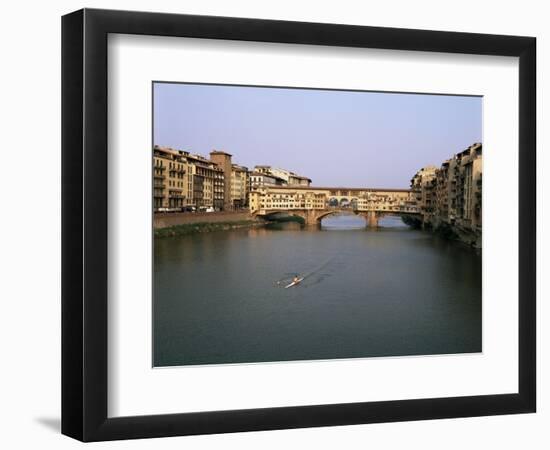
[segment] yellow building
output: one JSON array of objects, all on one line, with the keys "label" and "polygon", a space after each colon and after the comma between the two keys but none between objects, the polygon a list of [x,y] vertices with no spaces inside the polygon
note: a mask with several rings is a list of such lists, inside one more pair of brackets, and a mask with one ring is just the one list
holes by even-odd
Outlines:
[{"label": "yellow building", "polygon": [[258,187],[250,193],[249,207],[251,212],[281,210],[324,210],[332,208],[348,208],[359,211],[378,210],[415,212],[416,208],[411,191],[403,189],[341,188],[312,187],[296,186],[266,186]]},{"label": "yellow building", "polygon": [[246,167],[232,164],[231,173],[231,204],[234,209],[238,209],[246,207],[248,203],[249,176],[249,172]]},{"label": "yellow building", "polygon": [[184,210],[188,206],[194,206],[198,208],[213,207],[222,210],[224,201],[224,171],[213,162],[199,155],[193,155],[188,152],[155,145],[153,151],[153,184],[154,212],[175,212]]},{"label": "yellow building", "polygon": [[155,211],[177,211],[182,209],[186,204],[188,197],[188,183],[187,179],[188,167],[184,152],[164,147],[155,146],[153,152],[153,205]]}]

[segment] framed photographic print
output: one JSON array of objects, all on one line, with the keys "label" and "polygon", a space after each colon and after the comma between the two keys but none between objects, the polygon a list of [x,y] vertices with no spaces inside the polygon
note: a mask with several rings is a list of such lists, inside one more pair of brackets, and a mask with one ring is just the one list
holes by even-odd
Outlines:
[{"label": "framed photographic print", "polygon": [[535,135],[535,38],[309,23],[84,9],[62,17],[63,168],[62,433],[84,441],[93,441],[534,412],[536,403],[535,318]]}]

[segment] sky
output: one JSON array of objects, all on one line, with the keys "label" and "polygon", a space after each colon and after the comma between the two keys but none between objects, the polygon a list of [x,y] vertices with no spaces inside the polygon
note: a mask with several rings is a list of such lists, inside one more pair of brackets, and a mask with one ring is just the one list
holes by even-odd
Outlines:
[{"label": "sky", "polygon": [[252,168],[256,165],[269,165],[286,169],[311,178],[313,186],[408,188],[412,177],[418,169],[428,165],[439,165],[445,160],[476,142],[482,142],[482,97],[366,92],[167,83],[154,83],[153,141],[157,144],[208,156],[212,149],[225,151],[233,155],[232,162]]}]

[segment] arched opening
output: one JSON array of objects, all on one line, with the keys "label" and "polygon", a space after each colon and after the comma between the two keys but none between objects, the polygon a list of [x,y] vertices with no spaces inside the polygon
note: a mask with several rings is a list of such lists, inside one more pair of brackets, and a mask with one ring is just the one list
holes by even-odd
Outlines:
[{"label": "arched opening", "polygon": [[342,208],[348,208],[350,205],[350,201],[346,198],[345,197],[340,199],[339,206]]},{"label": "arched opening", "polygon": [[395,214],[385,214],[379,217],[378,224],[378,228],[408,228],[407,223],[403,219],[401,215]]},{"label": "arched opening", "polygon": [[295,214],[284,212],[275,212],[270,214],[263,216],[264,220],[273,223],[283,223],[292,222],[297,223],[301,225],[305,224],[305,219],[301,216]]},{"label": "arched opening", "polygon": [[337,199],[333,197],[329,199],[328,203],[329,207],[338,207],[339,204],[338,199]]},{"label": "arched opening", "polygon": [[357,215],[350,212],[346,213],[328,214],[321,218],[320,224],[321,229],[326,230],[352,230],[365,229],[367,225],[367,222],[365,217],[361,215]]}]

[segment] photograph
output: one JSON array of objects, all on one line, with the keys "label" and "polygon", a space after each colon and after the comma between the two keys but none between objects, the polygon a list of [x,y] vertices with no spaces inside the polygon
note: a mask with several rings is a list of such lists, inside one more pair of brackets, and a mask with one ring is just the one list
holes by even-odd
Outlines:
[{"label": "photograph", "polygon": [[550,65],[550,29],[543,2],[466,1],[446,6],[436,1],[357,2],[202,0],[148,2],[141,0],[30,2],[5,2],[2,27],[5,145],[2,296],[2,423],[0,449],[108,449],[263,450],[380,448],[384,450],[545,450],[549,447],[550,389],[539,389],[550,372],[550,354],[542,344],[550,340],[550,307],[540,308],[550,294],[550,207],[550,185],[542,176],[550,166],[550,126],[536,126],[541,111],[550,110]]},{"label": "photograph", "polygon": [[482,352],[482,96],[302,88],[296,87],[231,85],[154,81],[152,85],[153,106],[152,141],[153,271],[153,367],[331,360],[355,358],[424,356]]}]

